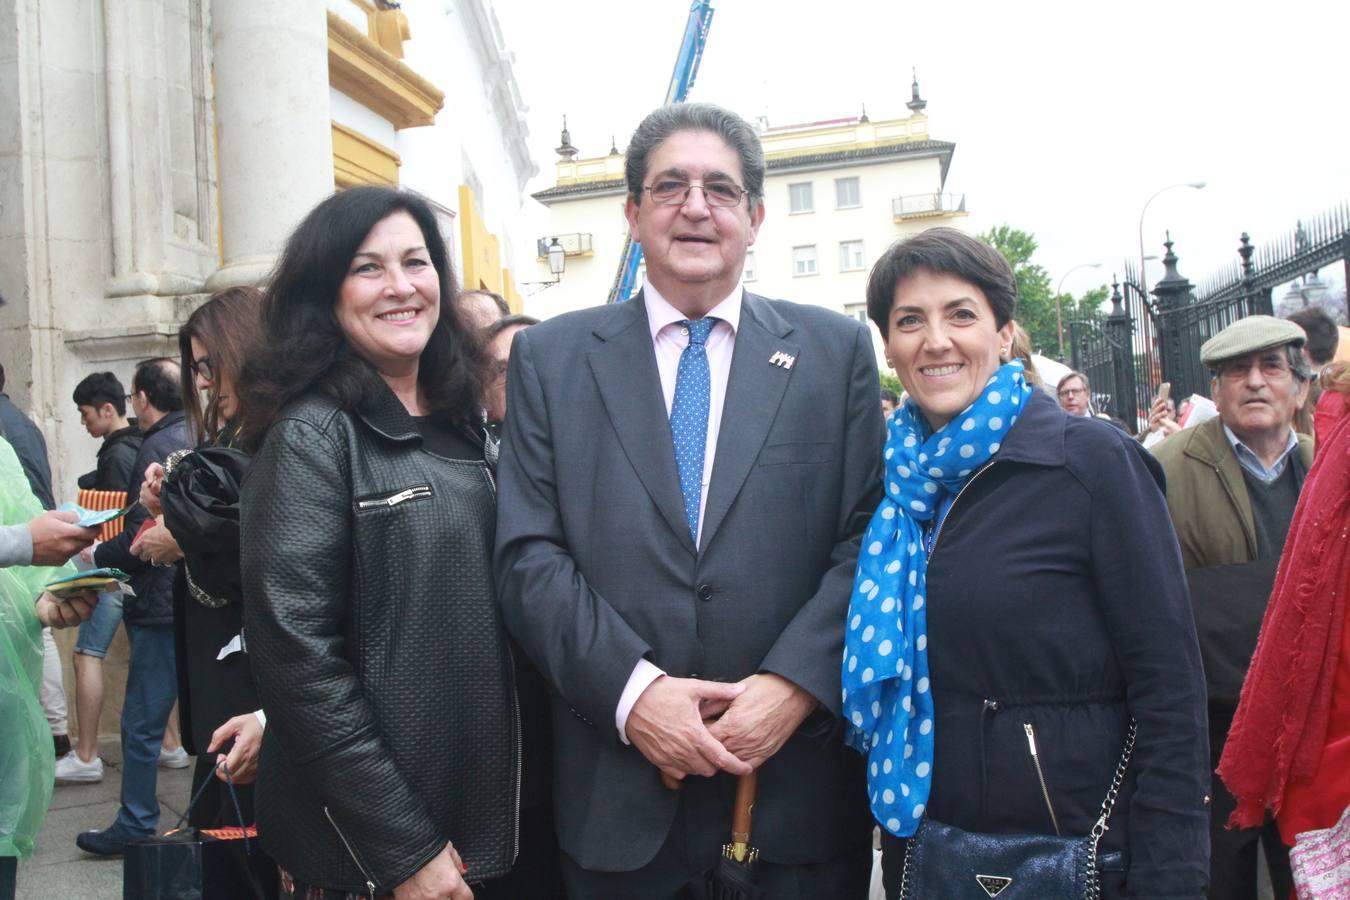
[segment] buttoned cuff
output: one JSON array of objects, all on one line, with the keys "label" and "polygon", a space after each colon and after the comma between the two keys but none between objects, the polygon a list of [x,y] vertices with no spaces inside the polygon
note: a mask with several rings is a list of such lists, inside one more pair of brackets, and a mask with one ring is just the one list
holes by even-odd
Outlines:
[{"label": "buttoned cuff", "polygon": [[266,716],[264,710],[258,708],[253,714],[261,726],[265,729],[266,727]]},{"label": "buttoned cuff", "polygon": [[615,721],[620,739],[626,745],[630,743],[626,735],[626,723],[633,707],[640,696],[653,681],[667,673],[644,658],[639,660],[633,670],[620,697],[616,710]]}]

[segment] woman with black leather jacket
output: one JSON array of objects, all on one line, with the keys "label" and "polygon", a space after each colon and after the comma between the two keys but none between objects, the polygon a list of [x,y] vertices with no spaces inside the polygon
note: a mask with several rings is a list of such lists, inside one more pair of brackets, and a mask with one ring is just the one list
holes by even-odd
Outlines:
[{"label": "woman with black leather jacket", "polygon": [[315,208],[292,234],[263,306],[267,343],[246,366],[244,442],[257,450],[242,495],[243,588],[250,601],[248,636],[257,685],[268,718],[259,777],[258,814],[261,841],[282,868],[282,896],[525,897],[533,894],[516,884],[534,852],[520,840],[521,726],[511,653],[495,606],[490,561],[495,518],[495,446],[483,429],[480,403],[484,353],[454,312],[454,278],[434,214],[419,196],[388,189],[365,186],[338,193]]}]

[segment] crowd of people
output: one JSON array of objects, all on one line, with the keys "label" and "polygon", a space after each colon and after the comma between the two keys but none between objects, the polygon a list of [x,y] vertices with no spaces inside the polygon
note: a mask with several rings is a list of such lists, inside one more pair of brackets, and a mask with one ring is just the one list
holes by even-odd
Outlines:
[{"label": "crowd of people", "polygon": [[[867,898],[878,832],[886,897],[962,897],[974,878],[989,896],[1050,896],[1050,877],[1102,897],[1255,899],[1259,847],[1281,899],[1295,890],[1299,834],[1335,825],[1350,804],[1350,550],[1350,367],[1330,363],[1316,325],[1252,315],[1215,334],[1201,349],[1218,415],[1183,429],[1168,397],[1154,403],[1144,433],[1100,415],[1083,372],[1044,382],[1019,325],[1014,273],[996,250],[955,229],[933,228],[896,243],[873,265],[865,300],[904,395],[881,391],[870,330],[851,317],[747,292],[741,270],[764,217],[764,156],[752,125],[713,105],[684,103],[651,112],[628,145],[626,219],[647,260],[637,297],[536,322],[489,292],[460,290],[433,210],[414,193],[360,186],[329,196],[295,228],[266,287],[218,291],[182,325],[178,356],[139,363],[127,394],[111,372],[89,375],[73,395],[86,429],[104,442],[81,489],[117,492],[135,505],[106,541],[54,505],[41,434],[0,392],[0,673],[22,690],[0,692],[5,770],[0,793],[0,899],[14,895],[15,858],[29,854],[53,785],[96,780],[102,659],[120,622],[130,642],[116,821],[76,838],[85,852],[113,857],[160,828],[156,769],[195,756],[191,825],[255,825],[268,864],[257,892],[287,898],[700,898],[732,834],[733,811],[753,803],[754,878],[767,898]],[[42,712],[44,626],[74,626],[78,741]],[[53,568],[122,568],[135,593],[48,595]]]}]

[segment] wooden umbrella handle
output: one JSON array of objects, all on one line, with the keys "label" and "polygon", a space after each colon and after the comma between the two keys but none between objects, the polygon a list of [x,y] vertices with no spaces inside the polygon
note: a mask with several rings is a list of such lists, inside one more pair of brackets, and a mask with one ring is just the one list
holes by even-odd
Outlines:
[{"label": "wooden umbrella handle", "polygon": [[752,814],[757,788],[757,770],[738,778],[732,825],[732,843],[749,844],[752,824]]}]

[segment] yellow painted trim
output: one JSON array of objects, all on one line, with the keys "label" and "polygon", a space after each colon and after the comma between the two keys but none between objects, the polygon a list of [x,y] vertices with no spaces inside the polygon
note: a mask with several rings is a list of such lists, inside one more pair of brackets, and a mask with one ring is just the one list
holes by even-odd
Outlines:
[{"label": "yellow painted trim", "polygon": [[502,287],[501,294],[506,301],[512,314],[519,314],[523,312],[523,299],[516,288],[512,274],[509,269],[503,269],[502,276]]},{"label": "yellow painted trim", "polygon": [[400,10],[377,10],[370,18],[370,36],[380,47],[393,56],[399,59],[404,58],[403,42],[411,38],[408,20]]},{"label": "yellow painted trim", "polygon": [[444,104],[444,93],[330,9],[327,14],[328,28],[328,60],[330,85],[388,120],[398,129],[433,124],[435,116]]},{"label": "yellow painted trim", "polygon": [[488,229],[479,209],[474,192],[467,184],[461,184],[458,191],[460,204],[459,217],[462,250],[461,269],[462,282],[466,290],[484,289],[502,293],[502,278],[505,271],[501,265],[498,239]]},{"label": "yellow painted trim", "polygon": [[[917,115],[906,118],[869,122],[851,122],[795,128],[762,134],[760,138],[766,159],[774,161],[843,151],[869,150],[880,147],[902,148],[908,144],[931,139],[927,129],[927,116]],[[556,163],[555,187],[612,181],[622,184],[624,156],[607,156],[561,160]]]},{"label": "yellow painted trim", "polygon": [[961,218],[969,215],[968,211],[933,211],[931,212],[918,212],[906,214],[898,216],[893,215],[893,223],[898,224],[911,221],[923,219],[934,219],[938,218],[947,219]]},{"label": "yellow painted trim", "polygon": [[342,189],[361,184],[381,184],[395,186],[399,183],[398,175],[401,162],[399,155],[394,151],[343,125],[332,122],[333,159],[336,188]]}]

